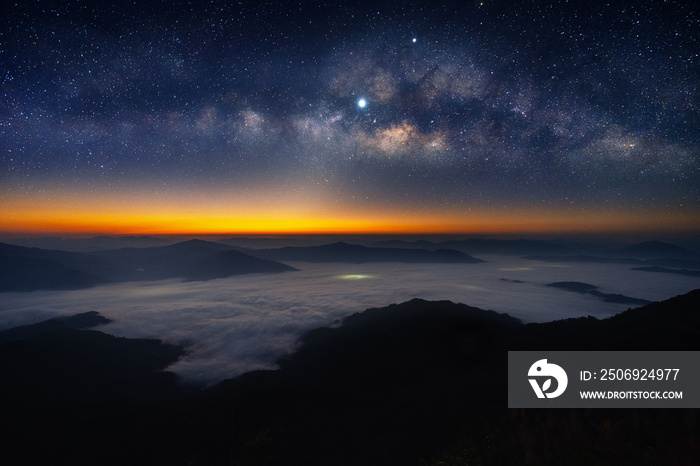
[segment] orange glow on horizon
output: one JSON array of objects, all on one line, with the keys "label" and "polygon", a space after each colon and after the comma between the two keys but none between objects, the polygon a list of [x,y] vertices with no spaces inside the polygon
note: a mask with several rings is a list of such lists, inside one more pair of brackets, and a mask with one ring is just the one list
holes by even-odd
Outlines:
[{"label": "orange glow on horizon", "polygon": [[570,209],[566,207],[554,207],[544,210],[525,206],[493,208],[475,207],[468,210],[449,205],[440,209],[434,207],[407,205],[401,206],[352,203],[331,199],[318,192],[302,194],[258,191],[253,194],[237,195],[213,192],[186,195],[146,193],[135,191],[116,197],[111,194],[67,192],[56,190],[31,197],[26,195],[0,198],[0,233],[4,235],[95,235],[102,234],[125,235],[296,234],[503,234],[670,231],[677,232],[700,231],[700,219],[696,213],[686,215],[655,212],[636,212],[629,209]]},{"label": "orange glow on horizon", "polygon": [[9,217],[4,210],[0,222],[0,233],[40,235],[59,234],[167,235],[250,234],[464,234],[549,233],[651,231],[664,229],[670,231],[700,231],[697,219],[666,218],[661,222],[650,222],[630,215],[616,214],[552,212],[493,212],[487,211],[465,214],[456,212],[406,213],[385,211],[333,215],[310,212],[301,215],[293,212],[286,214],[277,212],[266,214],[239,213],[230,216],[182,211],[158,211],[151,213],[141,210],[132,211],[80,209],[36,209],[31,211],[15,212]]}]

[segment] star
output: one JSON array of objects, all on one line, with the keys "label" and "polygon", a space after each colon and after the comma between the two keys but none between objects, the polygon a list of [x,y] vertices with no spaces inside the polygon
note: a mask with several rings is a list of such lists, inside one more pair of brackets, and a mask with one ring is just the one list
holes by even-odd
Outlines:
[{"label": "star", "polygon": [[[553,8],[513,8],[502,2],[476,0],[460,14],[442,9],[410,10],[397,1],[366,21],[364,2],[326,2],[325,19],[308,25],[312,9],[280,1],[280,8],[258,10],[254,1],[223,9],[175,9],[164,17],[155,9],[145,10],[129,2],[115,12],[94,1],[86,10],[68,5],[56,18],[13,2],[0,54],[0,62],[6,67],[0,114],[0,235],[9,228],[6,218],[34,199],[28,193],[46,186],[55,202],[78,198],[104,186],[106,196],[120,207],[135,189],[147,194],[165,183],[182,198],[198,202],[216,192],[231,193],[217,201],[217,211],[226,212],[233,203],[243,202],[251,212],[261,210],[263,192],[284,212],[302,201],[274,194],[282,187],[309,194],[302,199],[323,215],[346,208],[360,216],[374,199],[386,199],[385,207],[432,218],[464,215],[465,206],[487,210],[516,204],[539,220],[541,215],[563,216],[562,225],[573,215],[560,192],[592,212],[635,212],[652,223],[653,214],[677,216],[681,228],[700,228],[700,136],[695,123],[700,102],[689,77],[697,62],[696,12],[654,2],[627,2],[604,10],[605,28],[598,27],[598,12]],[[46,48],[27,43],[26,28],[30,23],[36,36],[50,38]],[[325,179],[335,180],[328,194],[308,191]],[[169,204],[155,194],[145,199],[152,206]],[[627,41],[632,27],[640,39]],[[142,26],[146,23],[158,26],[149,33]],[[11,229],[24,228],[17,219]],[[628,10],[626,4],[645,4]]]}]

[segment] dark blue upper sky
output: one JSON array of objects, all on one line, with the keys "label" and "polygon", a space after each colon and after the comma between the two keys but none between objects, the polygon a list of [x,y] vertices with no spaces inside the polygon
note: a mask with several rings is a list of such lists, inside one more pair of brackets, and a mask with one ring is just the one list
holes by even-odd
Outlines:
[{"label": "dark blue upper sky", "polygon": [[371,209],[392,204],[399,210],[423,209],[456,212],[513,206],[532,211],[606,209],[649,215],[661,212],[695,218],[700,206],[700,104],[698,97],[700,50],[700,16],[693,2],[656,1],[620,2],[535,1],[363,2],[183,2],[26,1],[11,5],[2,13],[0,56],[2,87],[0,113],[0,208],[48,190],[98,191],[115,199],[134,188],[147,197],[162,190],[177,191],[178,200],[213,192],[250,196],[259,188],[329,197],[323,209]]}]

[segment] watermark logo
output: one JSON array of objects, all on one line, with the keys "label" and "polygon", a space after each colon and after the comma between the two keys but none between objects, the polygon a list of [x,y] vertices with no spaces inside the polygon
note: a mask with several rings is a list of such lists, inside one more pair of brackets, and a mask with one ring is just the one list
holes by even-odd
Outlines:
[{"label": "watermark logo", "polygon": [[[547,362],[547,359],[541,359],[532,364],[528,372],[528,377],[536,377],[528,379],[538,398],[555,398],[561,395],[566,389],[568,382],[568,378],[566,373],[563,368],[558,365]],[[556,385],[554,391],[549,391],[552,387],[552,380],[556,380]],[[540,380],[542,383],[540,386]]]}]

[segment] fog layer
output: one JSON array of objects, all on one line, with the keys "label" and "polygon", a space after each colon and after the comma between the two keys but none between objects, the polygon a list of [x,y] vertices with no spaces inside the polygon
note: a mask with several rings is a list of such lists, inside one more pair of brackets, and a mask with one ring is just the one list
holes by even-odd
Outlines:
[{"label": "fog layer", "polygon": [[380,307],[418,297],[430,300],[449,300],[509,314],[528,322],[540,322],[589,315],[602,318],[621,312],[633,306],[603,302],[594,296],[543,286],[556,281],[579,281],[598,286],[600,291],[650,300],[661,300],[698,288],[700,282],[697,278],[629,270],[629,266],[616,264],[560,263],[554,264],[505,256],[484,256],[487,262],[479,264],[330,264],[288,263],[301,271],[282,274],[237,276],[203,282],[166,281],[116,284],[84,290],[20,293],[4,293],[0,311],[0,330],[60,316],[95,310],[114,322],[98,329],[117,336],[158,338],[167,342],[187,345],[189,354],[169,368],[187,380],[208,385],[253,369],[274,368],[277,358],[292,351],[300,334],[319,326],[332,325],[345,316],[372,307]]}]

